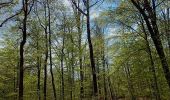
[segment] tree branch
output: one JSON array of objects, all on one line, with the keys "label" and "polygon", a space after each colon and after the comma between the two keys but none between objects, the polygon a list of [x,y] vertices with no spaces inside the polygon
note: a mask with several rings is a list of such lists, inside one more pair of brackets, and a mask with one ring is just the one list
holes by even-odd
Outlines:
[{"label": "tree branch", "polygon": [[4,24],[9,20],[18,15],[22,12],[22,8],[20,11],[13,15],[7,18],[1,23],[0,22],[0,27],[4,26],[2,25]]},{"label": "tree branch", "polygon": [[87,15],[83,10],[78,7],[76,2],[73,0],[71,0],[72,2],[75,6],[83,15],[87,16]]}]

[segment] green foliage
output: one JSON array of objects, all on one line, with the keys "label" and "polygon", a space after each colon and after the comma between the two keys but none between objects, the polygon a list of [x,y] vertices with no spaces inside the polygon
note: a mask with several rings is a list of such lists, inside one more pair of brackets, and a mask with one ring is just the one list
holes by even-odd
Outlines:
[{"label": "green foliage", "polygon": [[[129,0],[119,0],[117,4],[116,0],[109,0],[103,4],[107,8],[99,12],[99,17],[90,20],[91,28],[91,34],[96,71],[99,91],[98,98],[107,98],[107,100],[111,100],[111,96],[119,98],[125,98],[129,100],[134,96],[135,98],[144,97],[155,99],[153,95],[154,90],[152,89],[153,80],[152,82],[153,75],[150,69],[151,67],[151,60],[148,51],[147,41],[149,44],[149,46],[155,67],[155,72],[159,90],[162,100],[169,100],[170,96],[170,92],[162,68],[160,60],[155,48],[154,44],[148,31],[147,26],[143,23],[146,32],[146,35],[140,22],[144,20]],[[48,22],[48,10],[44,8],[46,3],[41,1],[37,2],[35,0],[35,4],[32,9],[28,17],[27,26],[27,41],[24,50],[24,100],[38,100],[39,95],[43,100],[45,54],[45,50],[50,46],[46,47],[45,43],[49,43],[49,33],[51,33],[52,49],[52,69],[54,76],[54,81],[58,100],[62,100],[62,87],[64,87],[64,96],[65,100],[80,100],[80,94],[81,84],[83,84],[83,95],[85,100],[93,100],[93,94],[92,71],[90,64],[88,42],[87,43],[86,24],[85,19],[83,15],[78,16],[78,12],[75,8],[67,7],[62,0],[54,1],[56,0],[49,0],[51,15],[51,23]],[[22,14],[15,17],[8,26],[7,28],[2,27],[0,33],[0,100],[17,100],[18,98],[19,63],[19,47],[20,47],[22,28],[21,30],[22,22],[21,20],[23,16]],[[161,39],[168,63],[170,64],[168,37],[168,26],[170,26],[166,9],[169,7],[169,0],[162,2],[159,0],[160,4],[157,8],[157,21]],[[50,71],[50,62],[48,56],[47,67],[47,100],[51,100],[54,99],[51,74]],[[8,14],[16,12],[12,8],[18,4],[20,0],[13,0],[14,4],[11,5],[0,10],[0,18],[5,11]],[[38,63],[40,70],[40,90],[38,90]],[[108,2],[116,4],[116,7],[107,7]],[[63,72],[64,84],[62,84],[62,66],[63,68]],[[78,26],[78,17],[80,17],[80,26]],[[51,26],[51,32],[49,32],[49,23]],[[83,78],[81,81],[81,71],[83,74]],[[48,34],[46,42],[45,33]],[[148,38],[146,42],[145,34]],[[161,15],[164,12],[165,16]],[[82,69],[80,67],[82,63]]]}]

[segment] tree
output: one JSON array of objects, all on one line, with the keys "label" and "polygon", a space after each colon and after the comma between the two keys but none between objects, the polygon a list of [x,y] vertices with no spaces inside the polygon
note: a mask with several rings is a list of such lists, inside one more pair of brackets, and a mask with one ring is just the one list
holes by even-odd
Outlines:
[{"label": "tree", "polygon": [[22,31],[23,35],[22,40],[20,44],[20,61],[19,76],[19,100],[23,100],[23,88],[24,90],[23,85],[24,72],[23,67],[24,69],[24,46],[26,42],[27,34],[27,20],[29,11],[28,6],[28,0],[24,0],[22,1],[23,5],[24,16],[23,23]]},{"label": "tree", "polygon": [[50,62],[50,71],[52,79],[52,84],[54,96],[54,99],[57,100],[56,91],[54,80],[54,77],[52,67],[53,63],[52,65],[53,62],[52,61],[52,48],[51,47],[52,45],[51,40],[52,42],[51,37],[51,33],[52,35],[51,30],[51,19],[50,21],[51,17],[51,13],[49,3],[49,1],[47,0],[48,16],[48,22],[49,36],[49,46],[50,58],[49,56]]},{"label": "tree", "polygon": [[135,7],[136,7],[143,17],[144,19],[150,34],[156,48],[158,54],[161,61],[162,67],[164,71],[165,77],[169,86],[170,89],[170,75],[169,66],[164,52],[162,44],[160,37],[160,35],[157,24],[156,13],[156,5],[155,0],[152,0],[152,5],[150,4],[148,0],[143,1],[143,3],[141,6],[140,1],[131,0],[131,1]]},{"label": "tree", "polygon": [[5,100],[17,99],[21,100],[25,99],[42,100],[40,99],[49,100],[82,100],[86,99],[105,100],[130,99],[134,100],[141,99],[170,100],[169,89],[166,73],[169,63],[169,29],[169,1],[167,0],[113,0],[69,0],[39,0],[5,0],[0,2],[0,74],[0,99]]},{"label": "tree", "polygon": [[91,37],[90,24],[90,7],[91,7],[89,3],[90,3],[89,0],[83,2],[87,10],[87,13],[84,12],[79,8],[74,0],[72,0],[72,2],[75,6],[77,10],[78,8],[79,12],[80,12],[84,15],[86,16],[86,23],[87,27],[86,25],[87,29],[87,36],[89,48],[90,57],[90,61],[92,70],[93,82],[93,88],[94,92],[93,90],[94,94],[92,94],[96,97],[98,95],[97,80],[96,71],[94,57],[93,50],[93,46],[91,41]]}]

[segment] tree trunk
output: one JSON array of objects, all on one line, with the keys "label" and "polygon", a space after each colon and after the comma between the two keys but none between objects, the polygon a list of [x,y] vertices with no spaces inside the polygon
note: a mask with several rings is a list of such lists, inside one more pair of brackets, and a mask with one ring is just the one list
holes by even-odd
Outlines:
[{"label": "tree trunk", "polygon": [[[43,90],[44,100],[46,100],[47,92],[47,65],[48,61],[47,63],[48,59],[48,37],[47,26],[46,24],[44,29],[45,33],[45,53],[44,66],[44,89]],[[44,4],[45,14],[45,22],[47,22],[47,8],[46,10],[47,7],[46,6],[48,5]]]},{"label": "tree trunk", "polygon": [[24,90],[23,85],[24,71],[23,69],[24,65],[24,46],[26,42],[27,30],[27,22],[28,8],[28,1],[27,0],[23,0],[24,15],[23,23],[23,27],[22,31],[23,35],[23,38],[20,44],[20,63],[19,74],[20,72],[19,77],[19,100],[23,100],[23,88]]},{"label": "tree trunk", "polygon": [[87,12],[87,36],[89,48],[90,56],[90,61],[92,70],[93,84],[93,96],[96,97],[97,97],[98,93],[97,80],[96,71],[94,57],[93,50],[93,46],[91,41],[91,37],[90,24],[90,14],[89,16],[90,12],[89,9],[90,11],[89,0],[87,0],[87,6],[86,4]]},{"label": "tree trunk", "polygon": [[44,92],[43,90],[44,94],[44,100],[46,100],[47,90],[47,67],[48,53],[48,33],[46,29],[45,36],[45,40],[46,38],[45,42],[46,40],[45,47],[46,45],[45,49],[45,53],[44,66]]},{"label": "tree trunk", "polygon": [[[62,100],[64,100],[64,54],[65,40],[65,34],[66,30],[64,25],[64,32],[62,41],[62,45],[61,56],[61,80],[62,90],[62,94],[61,92],[62,96]],[[64,17],[64,22],[65,20],[65,15]],[[65,25],[65,22],[64,23]]]},{"label": "tree trunk", "polygon": [[167,34],[166,32],[168,41],[169,51],[169,55],[170,53],[170,8],[167,8]]},{"label": "tree trunk", "polygon": [[49,1],[47,0],[48,16],[48,22],[49,36],[49,48],[50,56],[49,54],[50,58],[49,57],[50,61],[50,70],[52,81],[51,79],[52,83],[52,86],[53,90],[54,100],[57,100],[56,92],[55,83],[53,72],[52,63],[52,51],[51,44],[52,46],[51,40],[52,42],[51,37],[51,33],[52,35],[51,30],[51,19],[50,21],[51,17],[50,9],[49,5]]},{"label": "tree trunk", "polygon": [[102,60],[103,62],[103,71],[104,75],[103,73],[103,78],[104,92],[104,100],[107,100],[107,93],[106,80],[106,72],[105,63],[105,59],[104,48],[103,50]]},{"label": "tree trunk", "polygon": [[73,97],[74,93],[73,91],[74,87],[74,60],[75,62],[74,58],[75,60],[74,55],[74,43],[73,36],[70,36],[72,45],[71,54],[71,68],[72,66],[71,71],[71,77],[72,75],[71,80],[71,90],[70,94],[71,96],[71,100],[74,100],[74,97],[73,99],[74,95]]},{"label": "tree trunk", "polygon": [[[41,68],[40,68],[41,67],[41,61],[40,61],[41,60],[39,55],[37,56],[37,95],[38,95],[38,100],[41,100],[41,95],[40,95],[40,74],[41,74]],[[38,42],[38,37],[37,37],[37,55],[39,51],[39,42]],[[38,35],[39,36],[39,35]]]},{"label": "tree trunk", "polygon": [[37,71],[38,69],[37,76],[38,80],[37,85],[37,91],[38,97],[39,99],[37,100],[41,100],[40,89],[40,80],[41,68],[41,64],[40,66],[41,62],[39,57],[37,57]]},{"label": "tree trunk", "polygon": [[[63,66],[64,68],[63,63],[64,58],[63,60],[64,53],[64,49],[63,48],[65,47],[62,47],[62,51],[61,60],[61,78],[62,90],[62,100],[64,100],[64,69]],[[63,38],[63,40],[64,40],[64,39]],[[63,45],[64,45],[64,44],[63,43]]]}]

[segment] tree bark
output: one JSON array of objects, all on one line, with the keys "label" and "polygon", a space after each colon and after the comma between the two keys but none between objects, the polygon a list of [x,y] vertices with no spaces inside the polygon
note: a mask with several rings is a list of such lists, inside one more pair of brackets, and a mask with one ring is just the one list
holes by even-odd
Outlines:
[{"label": "tree bark", "polygon": [[98,93],[97,80],[96,71],[94,57],[93,50],[93,46],[91,41],[91,37],[90,24],[90,13],[89,9],[90,11],[89,0],[87,0],[86,4],[87,2],[86,6],[87,10],[87,24],[86,22],[87,26],[87,36],[89,48],[90,56],[90,61],[92,70],[93,84],[93,96],[96,97],[97,97]]},{"label": "tree bark", "polygon": [[27,22],[28,8],[28,1],[27,0],[23,0],[24,15],[23,23],[22,34],[23,32],[22,36],[23,36],[22,40],[20,44],[20,63],[19,74],[20,72],[19,77],[19,100],[23,100],[23,88],[24,90],[23,85],[24,71],[23,69],[24,65],[24,46],[26,42],[26,37],[27,39],[26,35],[27,37]]},{"label": "tree bark", "polygon": [[105,57],[104,50],[103,48],[103,53],[102,57],[103,63],[103,71],[104,75],[103,73],[103,79],[104,91],[104,99],[107,100],[107,93],[106,80],[106,72],[105,61]]},{"label": "tree bark", "polygon": [[[42,99],[46,100],[47,98],[46,99],[47,95],[47,65],[48,61],[47,63],[48,59],[48,35],[47,26],[46,23],[44,28],[45,34],[45,53],[44,66],[44,81],[43,94],[44,98]],[[44,4],[45,16],[45,22],[47,22],[47,7],[46,6],[48,5]]]},{"label": "tree bark", "polygon": [[63,63],[64,57],[63,58],[64,54],[64,38],[63,40],[63,45],[62,49],[61,62],[61,78],[62,92],[62,100],[64,100],[64,67],[63,69],[64,66],[63,65],[64,61]]},{"label": "tree bark", "polygon": [[[62,95],[62,100],[66,99],[64,97],[65,94],[64,89],[64,54],[65,40],[65,34],[66,30],[65,23],[64,21],[64,30],[63,28],[64,32],[62,39],[63,37],[62,42],[61,56],[61,82],[62,88],[61,86],[62,90],[61,92],[63,93],[61,93]],[[64,19],[63,19],[65,22],[65,16],[64,14]]]},{"label": "tree bark", "polygon": [[48,33],[46,29],[45,36],[45,40],[46,38],[45,42],[46,40],[45,47],[46,45],[45,49],[45,53],[44,66],[44,92],[43,90],[44,94],[44,100],[46,100],[47,90],[47,67],[48,53]]},{"label": "tree bark", "polygon": [[40,65],[41,67],[40,62],[41,62],[39,57],[37,57],[37,71],[38,69],[37,74],[38,81],[37,84],[37,88],[38,100],[41,100],[40,89],[40,78],[41,70],[39,69],[41,69]]},{"label": "tree bark", "polygon": [[[40,95],[40,74],[41,74],[41,61],[40,61],[40,58],[39,55],[37,56],[37,95],[38,95],[38,100],[41,100],[41,95]],[[39,42],[38,42],[38,37],[37,37],[37,54],[39,52]],[[38,35],[39,36],[39,35]]]},{"label": "tree bark", "polygon": [[57,100],[56,92],[55,83],[53,72],[52,63],[52,51],[51,44],[52,46],[51,40],[52,42],[51,37],[51,33],[52,35],[51,30],[51,19],[50,21],[51,17],[51,13],[50,10],[49,1],[47,0],[48,16],[48,22],[49,36],[49,50],[50,56],[49,54],[50,58],[49,57],[50,61],[50,70],[52,81],[51,79],[52,83],[52,86],[53,90],[54,100]]}]

